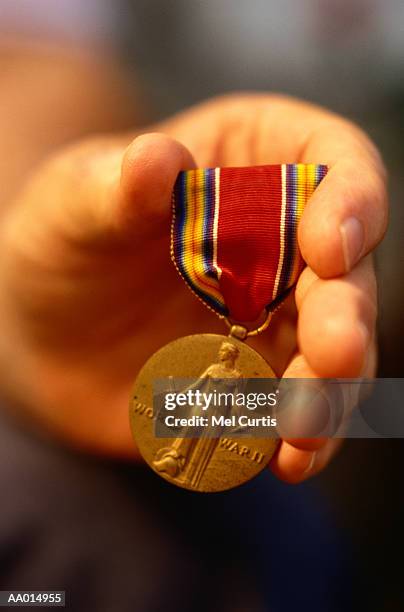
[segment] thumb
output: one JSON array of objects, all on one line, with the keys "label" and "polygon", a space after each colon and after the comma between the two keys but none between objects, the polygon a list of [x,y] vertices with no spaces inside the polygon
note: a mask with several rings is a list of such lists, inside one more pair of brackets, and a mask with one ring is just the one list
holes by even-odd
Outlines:
[{"label": "thumb", "polygon": [[170,215],[171,194],[177,176],[180,170],[194,167],[192,156],[183,145],[163,134],[151,133],[138,136],[126,148],[122,141],[101,138],[76,145],[52,158],[36,173],[21,193],[9,221],[9,229],[15,238],[24,236],[25,250],[30,236],[34,244],[43,244],[43,237],[53,237],[52,242],[62,239],[71,245],[86,246],[121,245],[143,237],[156,237],[162,235]]},{"label": "thumb", "polygon": [[171,195],[178,173],[182,170],[195,167],[195,163],[189,151],[182,145],[168,136],[157,133],[148,133],[140,136],[133,141],[126,150],[123,157],[119,182],[116,193],[116,207],[112,204],[110,211],[112,228],[122,237],[133,237],[134,233],[138,236],[151,235],[156,236],[164,229],[171,212]]}]

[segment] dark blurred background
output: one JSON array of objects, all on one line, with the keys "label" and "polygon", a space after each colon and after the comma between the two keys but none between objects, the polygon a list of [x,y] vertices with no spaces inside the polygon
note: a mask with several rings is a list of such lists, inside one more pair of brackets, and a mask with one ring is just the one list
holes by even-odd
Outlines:
[{"label": "dark blurred background", "polygon": [[[108,48],[118,59],[134,89],[141,90],[140,98],[147,101],[144,118],[153,120],[179,110],[202,99],[228,91],[248,89],[283,92],[321,104],[358,122],[374,139],[382,153],[390,175],[391,219],[388,234],[377,252],[380,308],[379,328],[380,348],[379,377],[403,377],[404,318],[403,273],[404,187],[402,176],[404,161],[404,2],[400,0],[266,0],[137,0],[133,2],[98,0],[56,2],[41,0],[18,4],[11,0],[0,0],[0,14],[3,31],[60,40],[69,44]],[[311,484],[330,502],[329,507],[341,531],[352,543],[358,573],[357,590],[358,610],[391,611],[404,609],[402,570],[404,564],[403,487],[403,444],[401,440],[348,440],[335,462]]]}]

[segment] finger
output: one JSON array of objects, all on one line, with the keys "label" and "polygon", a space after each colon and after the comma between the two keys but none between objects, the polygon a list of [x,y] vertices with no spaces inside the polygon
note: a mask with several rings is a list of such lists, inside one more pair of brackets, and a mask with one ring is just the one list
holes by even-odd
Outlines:
[{"label": "finger", "polygon": [[297,449],[286,441],[282,441],[279,446],[277,452],[271,460],[269,466],[272,472],[280,479],[291,484],[296,484],[302,482],[315,475],[325,468],[332,458],[342,443],[342,439],[330,439],[322,448],[316,451],[310,451]]},{"label": "finger", "polygon": [[387,202],[385,172],[382,163],[371,142],[356,128],[347,122],[340,120],[334,120],[329,124],[313,133],[305,149],[302,161],[325,163],[329,165],[328,173],[310,199],[303,214],[299,230],[299,243],[304,259],[317,274],[324,278],[340,275],[351,270],[361,258],[371,251],[381,240],[386,230],[387,222]]},{"label": "finger", "polygon": [[295,484],[301,481],[304,477],[305,473],[311,471],[315,457],[315,452],[297,449],[285,441],[282,441],[276,453],[271,460],[269,466],[272,472],[279,478],[291,484]]},{"label": "finger", "polygon": [[298,310],[300,310],[301,305],[308,291],[315,281],[317,281],[319,278],[311,268],[307,266],[303,270],[298,279],[295,291],[295,299],[296,305]]},{"label": "finger", "polygon": [[154,234],[163,228],[167,228],[166,224],[171,214],[171,200],[174,184],[179,172],[184,169],[194,168],[195,163],[189,151],[181,144],[175,140],[163,134],[154,133],[142,135],[135,139],[127,149],[123,158],[118,195],[118,203],[116,211],[116,222],[118,230],[132,234],[133,230],[147,234],[151,228]]},{"label": "finger", "polygon": [[[277,413],[278,431],[280,436],[290,445],[297,449],[312,452],[317,450],[325,445],[327,441],[327,437],[302,437],[302,434],[306,429],[308,425],[307,402],[302,403],[299,394],[301,388],[296,387],[295,394],[293,394],[293,390],[287,394],[287,405],[281,404],[278,408]],[[297,353],[291,360],[283,375],[283,379],[318,379],[317,375],[312,369],[303,355]],[[323,412],[327,419],[329,416],[329,408],[327,404],[324,412],[321,406],[311,404],[311,409],[316,411],[309,424],[312,429],[315,418],[321,425],[321,429],[316,430],[316,436],[328,425],[324,421],[323,414],[319,414],[319,410]],[[297,437],[291,435],[293,431],[297,431]]]},{"label": "finger", "polygon": [[320,449],[314,453],[311,465],[303,474],[302,481],[316,475],[322,471],[330,462],[343,444],[343,438],[335,438],[333,439],[329,439],[325,445]]},{"label": "finger", "polygon": [[[306,438],[293,438],[289,437],[282,440],[275,455],[271,460],[269,467],[278,478],[292,484],[299,483],[320,472],[328,463],[341,443],[341,439],[324,437]],[[316,375],[307,362],[303,355],[297,354],[293,358],[284,374],[284,378],[316,379]],[[286,417],[290,424],[294,420],[296,415],[299,419],[298,410],[294,416],[294,409],[300,407],[293,405],[293,399],[287,410]]]},{"label": "finger", "polygon": [[308,364],[318,376],[326,378],[356,377],[361,375],[365,367],[374,332],[376,316],[376,283],[370,256],[360,262],[352,272],[341,278],[324,280],[320,279],[314,281],[298,305],[299,309],[298,330],[298,345]]},{"label": "finger", "polygon": [[[180,170],[194,167],[192,156],[184,146],[168,136],[156,133],[139,135],[126,148],[122,142],[98,140],[79,145],[70,154],[62,153],[53,164],[53,173],[56,169],[58,190],[52,202],[58,202],[58,206],[49,207],[49,196],[43,200],[47,208],[43,216],[58,226],[69,237],[82,242],[130,242],[143,236],[156,237],[166,230],[171,212],[171,195],[175,181]],[[46,173],[41,173],[38,181],[45,180],[45,188],[49,190]],[[34,193],[40,192],[38,185],[34,185]]]}]

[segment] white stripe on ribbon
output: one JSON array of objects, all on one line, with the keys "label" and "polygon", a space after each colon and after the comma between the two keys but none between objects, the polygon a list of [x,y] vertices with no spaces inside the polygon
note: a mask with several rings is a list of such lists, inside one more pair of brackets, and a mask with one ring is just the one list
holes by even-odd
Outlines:
[{"label": "white stripe on ribbon", "polygon": [[287,180],[286,164],[282,164],[281,169],[282,197],[281,221],[280,224],[280,252],[277,271],[273,290],[272,299],[273,301],[277,297],[278,289],[284,262],[285,240],[285,228],[286,206],[286,178]]}]

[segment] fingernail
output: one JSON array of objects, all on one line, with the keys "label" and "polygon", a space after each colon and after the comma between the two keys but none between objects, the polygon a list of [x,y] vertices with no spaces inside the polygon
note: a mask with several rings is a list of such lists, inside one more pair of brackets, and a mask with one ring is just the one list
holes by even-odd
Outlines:
[{"label": "fingernail", "polygon": [[362,223],[355,217],[349,217],[341,224],[340,229],[345,267],[346,272],[349,272],[354,266],[360,258],[364,244],[364,232]]},{"label": "fingernail", "polygon": [[314,466],[315,461],[317,452],[313,452],[309,460],[309,462],[306,468],[303,473],[306,475],[311,472]]}]

